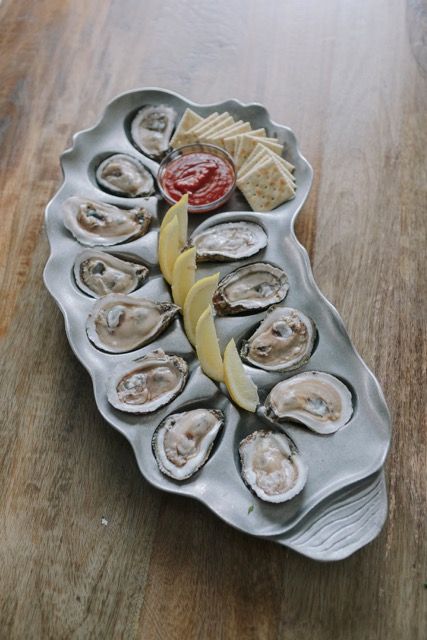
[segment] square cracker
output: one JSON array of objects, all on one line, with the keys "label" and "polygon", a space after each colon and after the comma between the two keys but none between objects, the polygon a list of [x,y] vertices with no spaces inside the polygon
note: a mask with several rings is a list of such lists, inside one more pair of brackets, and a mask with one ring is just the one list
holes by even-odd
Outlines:
[{"label": "square cracker", "polygon": [[224,142],[225,138],[234,136],[243,133],[247,132],[251,130],[249,123],[243,121],[239,121],[234,124],[221,132],[218,132],[213,135],[209,136],[208,142],[219,145],[220,146],[224,146]]},{"label": "square cracker", "polygon": [[275,162],[280,172],[292,190],[293,194],[295,194],[296,187],[293,176],[288,171],[280,162],[281,158],[276,154],[267,148],[265,148],[265,152],[251,169],[240,176],[239,178],[244,181],[245,177],[252,169],[257,168],[264,162],[266,158],[271,159]]},{"label": "square cracker", "polygon": [[205,129],[197,135],[200,141],[206,141],[207,137],[208,137],[222,131],[229,126],[234,124],[234,118],[228,114],[226,116],[224,113],[224,117],[212,124],[209,128]]},{"label": "square cracker", "polygon": [[180,146],[180,139],[183,133],[186,132],[201,122],[204,119],[189,108],[187,108],[184,113],[178,125],[172,138],[171,137],[170,145],[174,148]]},{"label": "square cracker", "polygon": [[198,135],[200,131],[210,127],[212,123],[216,121],[219,117],[219,113],[214,112],[191,128],[183,133],[181,137],[181,144],[190,144],[198,141]]},{"label": "square cracker", "polygon": [[279,162],[283,169],[285,174],[293,186],[295,185],[295,178],[289,170],[288,168],[290,165],[293,169],[294,167],[274,151],[267,147],[261,139],[238,172],[238,178],[243,178],[245,174],[249,172],[261,159],[269,156],[274,158],[278,162]]},{"label": "square cracker", "polygon": [[[246,134],[239,134],[237,135],[231,136],[224,139],[224,146],[226,150],[230,153],[230,155],[234,157],[238,147],[240,140],[241,135],[246,135]],[[247,132],[247,135],[251,135],[255,135],[259,137],[265,137],[266,133],[265,134],[265,129],[259,129],[257,130],[251,130]]]},{"label": "square cracker", "polygon": [[[265,137],[258,141],[263,144],[273,152],[277,154],[280,158],[281,163],[285,166],[288,171],[292,173],[295,169],[294,165],[282,157],[282,152],[283,154],[284,147],[283,143],[280,143],[277,138]],[[254,138],[253,134],[249,134]]]},{"label": "square cracker", "polygon": [[228,113],[222,114],[215,113],[210,115],[215,116],[213,117],[209,116],[205,121],[197,125],[188,133],[194,134],[197,138],[201,135],[206,131],[212,128],[221,123],[224,119],[228,117]]},{"label": "square cracker", "polygon": [[294,190],[282,172],[279,164],[272,158],[267,158],[263,160],[241,179],[237,179],[237,185],[254,211],[264,212],[270,211],[284,202],[294,197]]},{"label": "square cracker", "polygon": [[238,170],[239,170],[258,144],[260,142],[269,148],[271,148],[280,155],[283,150],[283,146],[276,142],[272,142],[271,139],[255,137],[253,134],[242,134],[239,144],[236,150],[234,158],[235,164]]},{"label": "square cracker", "polygon": [[259,142],[255,147],[252,152],[247,159],[240,168],[237,175],[240,177],[246,173],[262,158],[266,156],[266,147]]},{"label": "square cracker", "polygon": [[284,145],[276,140],[278,139],[264,139],[260,141],[265,146],[273,153],[278,156],[288,171],[294,170],[295,167],[282,158],[282,154],[284,149]]}]

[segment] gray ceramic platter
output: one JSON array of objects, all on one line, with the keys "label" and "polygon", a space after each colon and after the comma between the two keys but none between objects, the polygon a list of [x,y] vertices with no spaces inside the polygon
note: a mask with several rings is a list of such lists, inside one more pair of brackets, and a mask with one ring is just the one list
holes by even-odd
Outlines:
[{"label": "gray ceramic platter", "polygon": [[[354,349],[338,313],[320,292],[313,278],[307,253],[297,240],[293,230],[294,221],[308,194],[312,180],[312,169],[299,151],[295,136],[290,129],[272,122],[265,107],[255,104],[245,105],[235,100],[209,105],[198,105],[168,91],[157,89],[143,89],[123,94],[110,103],[97,126],[74,135],[73,146],[62,155],[63,184],[46,208],[46,227],[52,252],[45,267],[45,283],[64,315],[66,331],[71,347],[92,378],[97,405],[104,418],[127,438],[134,450],[141,472],[148,481],[160,489],[196,498],[231,525],[245,532],[277,541],[316,559],[329,560],[345,557],[371,540],[380,530],[386,516],[386,495],[381,471],[390,443],[390,422],[387,407],[377,381]],[[95,169],[105,157],[118,152],[128,153],[139,159],[155,175],[159,166],[137,150],[130,139],[129,124],[132,114],[140,107],[148,104],[167,104],[173,106],[180,116],[188,105],[204,117],[214,111],[227,111],[237,118],[250,121],[254,128],[263,127],[285,145],[284,157],[294,164],[298,188],[296,197],[270,213],[253,213],[238,190],[220,212],[210,216],[190,215],[190,232],[229,220],[252,220],[263,226],[268,236],[268,246],[253,258],[233,263],[203,263],[197,277],[219,271],[222,276],[239,266],[261,260],[281,266],[288,275],[290,287],[284,304],[301,310],[313,319],[318,329],[318,340],[311,358],[305,366],[288,374],[269,373],[252,367],[246,367],[259,389],[261,401],[278,381],[302,371],[319,370],[333,374],[344,381],[352,391],[355,409],[351,421],[335,434],[323,437],[292,423],[272,424],[264,417],[262,408],[254,415],[239,409],[230,402],[225,387],[217,385],[203,374],[178,318],[156,341],[131,353],[117,355],[101,352],[86,337],[85,323],[94,301],[76,286],[72,272],[75,258],[83,249],[64,226],[62,204],[70,196],[79,195],[126,207],[145,204],[154,216],[147,236],[103,250],[122,256],[132,256],[149,266],[150,275],[146,283],[131,296],[170,301],[170,289],[160,275],[157,262],[157,242],[159,223],[168,206],[157,196],[149,199],[116,197],[105,192],[95,183]],[[238,446],[241,439],[260,427],[283,430],[294,440],[309,469],[308,481],[302,493],[291,501],[278,505],[263,503],[250,492],[241,479]],[[190,368],[190,375],[184,391],[169,405],[146,417],[128,415],[112,408],[106,398],[106,385],[112,367],[129,362],[158,347],[186,358]],[[226,423],[205,466],[189,480],[179,484],[160,473],[152,452],[151,442],[154,430],[163,418],[171,413],[200,406],[223,409]],[[221,347],[233,336],[238,344],[264,317],[264,312],[253,315],[220,318],[216,321]]]}]

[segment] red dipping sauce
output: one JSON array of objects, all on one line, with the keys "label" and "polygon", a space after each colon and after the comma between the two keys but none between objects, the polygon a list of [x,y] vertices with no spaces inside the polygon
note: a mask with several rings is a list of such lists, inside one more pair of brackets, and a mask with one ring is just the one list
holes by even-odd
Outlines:
[{"label": "red dipping sauce", "polygon": [[235,173],[232,165],[227,159],[205,150],[186,153],[173,159],[165,166],[161,179],[163,191],[174,201],[178,201],[185,193],[189,193],[189,205],[196,207],[209,205],[227,196],[235,185]]}]

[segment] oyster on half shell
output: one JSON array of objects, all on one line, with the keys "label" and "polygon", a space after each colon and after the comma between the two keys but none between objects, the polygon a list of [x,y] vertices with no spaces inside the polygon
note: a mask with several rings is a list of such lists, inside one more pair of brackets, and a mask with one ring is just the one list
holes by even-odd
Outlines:
[{"label": "oyster on half shell", "polygon": [[120,294],[128,294],[142,286],[146,279],[149,271],[144,265],[127,261],[105,252],[92,249],[87,249],[80,253],[77,257],[74,264],[74,277],[79,288],[85,293],[93,297],[99,298],[111,293]]},{"label": "oyster on half shell", "polygon": [[353,413],[352,396],[347,386],[334,376],[323,372],[309,371],[297,375],[280,382],[273,387],[265,402],[266,415],[274,420],[288,419],[301,423],[317,433],[324,434],[334,433],[349,421]]},{"label": "oyster on half shell", "polygon": [[104,189],[116,195],[134,198],[141,196],[148,196],[154,192],[154,180],[151,174],[140,161],[130,155],[119,153],[108,157],[102,161],[96,170],[96,179],[99,185]]},{"label": "oyster on half shell", "polygon": [[268,371],[286,371],[303,365],[310,357],[313,347],[316,331],[313,321],[300,311],[289,307],[275,306],[268,310],[267,315],[249,339],[242,344],[241,355],[244,360],[253,365]]},{"label": "oyster on half shell", "polygon": [[124,353],[146,345],[159,335],[169,326],[179,309],[177,305],[167,302],[154,302],[147,299],[118,294],[108,294],[95,303],[87,319],[86,328],[87,334],[92,343],[99,348],[110,353]]},{"label": "oyster on half shell", "polygon": [[112,406],[122,411],[135,414],[146,414],[151,413],[174,400],[182,391],[188,378],[188,366],[184,359],[175,355],[167,355],[162,349],[157,349],[129,363],[120,365],[115,369],[108,383],[107,398]]},{"label": "oyster on half shell", "polygon": [[218,315],[230,315],[239,313],[260,311],[280,302],[285,298],[289,288],[287,275],[282,269],[266,262],[257,262],[238,268],[227,275],[221,280],[213,297],[213,303]]},{"label": "oyster on half shell", "polygon": [[155,431],[153,438],[153,449],[160,471],[176,480],[184,480],[190,477],[200,469],[208,459],[215,440],[224,422],[222,411],[202,408],[170,415],[162,421]]},{"label": "oyster on half shell", "polygon": [[239,450],[241,465],[241,475],[248,487],[262,500],[273,503],[280,503],[291,499],[301,492],[307,480],[307,469],[293,442],[285,434],[264,430],[254,432],[240,442]]},{"label": "oyster on half shell", "polygon": [[133,240],[143,235],[147,232],[151,222],[151,215],[146,208],[140,207],[127,210],[108,204],[77,196],[72,196],[63,203],[64,216],[63,221],[65,226],[81,244],[92,246],[98,245],[110,246]]},{"label": "oyster on half shell", "polygon": [[201,232],[192,236],[192,244],[196,247],[197,257],[197,261],[232,261],[244,259],[254,255],[263,249],[267,244],[267,234],[259,224],[242,220],[240,221],[223,223],[212,226]]},{"label": "oyster on half shell", "polygon": [[139,110],[133,119],[131,125],[131,137],[138,148],[144,153],[150,156],[157,158],[164,154],[167,150],[169,146],[169,142],[175,123],[177,116],[175,110],[164,105],[149,105]]}]

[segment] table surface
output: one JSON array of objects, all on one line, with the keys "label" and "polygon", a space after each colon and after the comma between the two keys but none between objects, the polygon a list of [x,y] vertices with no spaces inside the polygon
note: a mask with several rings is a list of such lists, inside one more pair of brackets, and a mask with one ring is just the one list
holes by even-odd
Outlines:
[{"label": "table surface", "polygon": [[[5,0],[0,7],[0,275],[1,391],[0,428],[0,636],[7,638],[215,638],[424,639],[426,620],[426,359],[426,165],[427,6],[423,0],[296,1],[228,0],[141,0]],[[202,103],[234,98],[266,104],[274,120],[291,126],[315,172],[313,188],[296,226],[298,238],[308,249],[317,283],[341,314],[356,347],[382,385],[393,416],[394,434],[386,471],[390,502],[387,523],[376,541],[342,562],[326,564],[311,561],[275,544],[246,536],[225,525],[200,504],[152,489],[140,475],[130,447],[97,413],[89,377],[68,347],[61,314],[43,286],[42,271],[49,252],[43,221],[44,207],[61,182],[58,155],[70,144],[72,133],[95,123],[104,107],[118,92],[146,86],[166,87]]]}]

